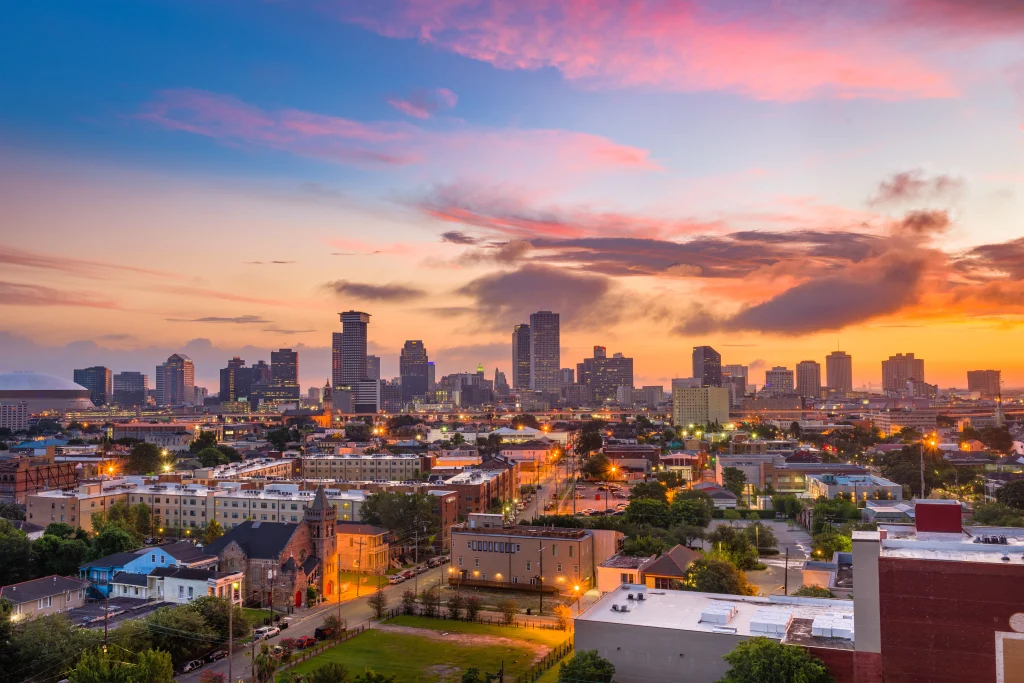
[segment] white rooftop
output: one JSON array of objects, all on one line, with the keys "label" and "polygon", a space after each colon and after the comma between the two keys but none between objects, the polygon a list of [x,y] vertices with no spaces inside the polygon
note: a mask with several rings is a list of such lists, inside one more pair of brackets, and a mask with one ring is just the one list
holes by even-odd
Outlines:
[{"label": "white rooftop", "polygon": [[[809,622],[818,624],[813,636],[838,640],[832,645],[849,649],[853,636],[853,602],[849,600],[800,598],[779,596],[753,597],[671,590],[658,590],[639,585],[628,584],[605,595],[579,616],[577,620],[658,628],[749,636],[765,636],[788,642],[799,636],[802,640],[811,635]],[[823,626],[834,622],[841,624],[838,636],[829,634],[822,636]],[[802,620],[806,628],[794,629],[795,620]]]},{"label": "white rooftop", "polygon": [[[886,538],[882,539],[880,553],[881,557],[1018,565],[1024,565],[1024,528],[975,526],[965,527],[961,533],[918,532],[913,525],[879,525],[879,531],[884,531]],[[855,532],[854,540],[866,533],[868,538],[875,538],[878,532]]]}]

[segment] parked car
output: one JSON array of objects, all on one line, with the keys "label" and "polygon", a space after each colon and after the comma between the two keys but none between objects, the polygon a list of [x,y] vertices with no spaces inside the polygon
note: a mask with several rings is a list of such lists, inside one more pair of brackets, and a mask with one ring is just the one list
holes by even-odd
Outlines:
[{"label": "parked car", "polygon": [[280,634],[280,630],[278,627],[270,626],[264,626],[255,630],[254,635],[254,640],[262,640],[270,638]]},{"label": "parked car", "polygon": [[416,574],[415,570],[410,569],[405,571],[401,574],[404,578],[409,579],[413,578]]},{"label": "parked car", "polygon": [[588,515],[592,515],[597,513],[597,510],[593,508],[589,508],[585,509],[585,511]]},{"label": "parked car", "polygon": [[217,650],[210,653],[206,656],[206,662],[211,663],[227,657],[228,655],[227,650]]},{"label": "parked car", "polygon": [[324,640],[333,637],[334,633],[334,628],[325,627],[321,626],[316,628],[314,632],[314,636],[316,640]]},{"label": "parked car", "polygon": [[420,574],[424,573],[428,571],[428,567],[425,565],[420,565],[414,568],[416,574]]},{"label": "parked car", "polygon": [[441,558],[435,557],[428,560],[427,565],[428,568],[434,568],[439,567],[442,563]]},{"label": "parked car", "polygon": [[295,639],[295,645],[296,649],[305,649],[312,646],[316,644],[316,638],[307,635]]},{"label": "parked car", "polygon": [[624,493],[620,492],[615,492],[614,494],[613,492],[613,497],[619,499],[627,499],[628,495]]},{"label": "parked car", "polygon": [[450,563],[451,561],[451,556],[449,555],[445,555],[441,557],[441,560],[442,564]]},{"label": "parked car", "polygon": [[191,660],[182,667],[182,673],[187,673],[202,668],[203,664],[202,660]]},{"label": "parked car", "polygon": [[599,485],[597,488],[598,491],[605,491],[609,490],[609,487],[604,485]]},{"label": "parked car", "polygon": [[291,617],[284,617],[279,620],[277,625],[279,629],[283,630],[289,628],[291,624]]},{"label": "parked car", "polygon": [[400,574],[394,574],[389,579],[389,584],[394,585],[400,584],[406,580],[404,576]]}]

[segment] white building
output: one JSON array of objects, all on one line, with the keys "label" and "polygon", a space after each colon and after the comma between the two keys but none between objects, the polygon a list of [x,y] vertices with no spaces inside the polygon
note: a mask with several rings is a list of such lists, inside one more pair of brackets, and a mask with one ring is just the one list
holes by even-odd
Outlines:
[{"label": "white building", "polygon": [[730,393],[728,388],[714,387],[688,387],[676,386],[674,381],[673,386],[673,421],[676,426],[701,425],[711,422],[727,423],[729,421]]}]

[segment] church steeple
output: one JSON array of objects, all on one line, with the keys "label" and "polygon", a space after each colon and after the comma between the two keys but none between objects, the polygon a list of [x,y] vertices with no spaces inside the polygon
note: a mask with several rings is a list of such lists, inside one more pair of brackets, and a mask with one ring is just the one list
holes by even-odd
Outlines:
[{"label": "church steeple", "polygon": [[335,546],[337,511],[327,498],[323,484],[317,487],[313,500],[305,509],[304,520],[308,527],[317,557],[323,560],[329,558],[334,554]]},{"label": "church steeple", "polygon": [[322,391],[322,407],[323,415],[330,417],[333,423],[333,391],[329,380],[328,379]]}]

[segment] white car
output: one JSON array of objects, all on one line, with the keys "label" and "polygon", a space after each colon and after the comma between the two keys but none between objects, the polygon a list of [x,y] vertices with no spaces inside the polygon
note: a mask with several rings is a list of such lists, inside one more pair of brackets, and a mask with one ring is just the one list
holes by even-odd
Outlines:
[{"label": "white car", "polygon": [[280,628],[269,626],[264,626],[255,630],[254,635],[254,640],[261,640],[268,639],[280,634]]}]

